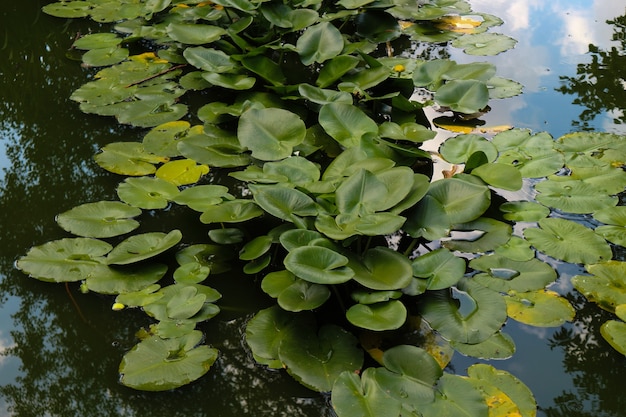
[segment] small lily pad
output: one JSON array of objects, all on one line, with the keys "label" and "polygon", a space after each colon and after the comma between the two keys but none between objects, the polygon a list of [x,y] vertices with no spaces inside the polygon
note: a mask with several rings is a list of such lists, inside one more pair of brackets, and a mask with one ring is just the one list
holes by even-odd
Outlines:
[{"label": "small lily pad", "polygon": [[166,162],[169,159],[146,152],[141,143],[135,142],[115,142],[107,145],[102,148],[102,152],[96,155],[94,159],[103,168],[111,172],[122,175],[138,176],[149,175],[156,172],[155,164]]},{"label": "small lily pad", "polygon": [[346,313],[346,317],[348,321],[356,326],[370,330],[380,331],[397,329],[401,327],[406,320],[407,314],[407,310],[403,303],[397,300],[390,300],[388,301],[371,304],[356,304],[349,308]]},{"label": "small lily pad", "polygon": [[423,255],[415,259],[412,264],[413,272],[413,276],[427,280],[426,288],[429,290],[435,290],[447,288],[457,283],[463,276],[465,272],[466,266],[464,259],[453,255],[448,249],[442,248]]},{"label": "small lily pad", "polygon": [[169,201],[173,200],[179,192],[178,186],[160,178],[150,177],[138,177],[136,178],[127,178],[118,186],[117,193],[120,199],[131,206],[149,210],[154,209],[161,209],[167,207]]},{"label": "small lily pad", "polygon": [[173,230],[167,234],[160,232],[145,233],[129,237],[116,246],[107,256],[107,264],[124,265],[141,261],[155,256],[169,249],[177,244],[182,238],[182,233],[178,230]]},{"label": "small lily pad", "polygon": [[464,52],[470,55],[491,56],[499,54],[512,48],[516,45],[517,41],[514,39],[505,35],[497,33],[482,33],[478,34],[467,34],[456,39],[452,43],[452,47],[462,48]]},{"label": "small lily pad", "polygon": [[196,164],[196,161],[189,159],[181,159],[179,160],[169,161],[157,169],[156,173],[156,177],[167,181],[177,186],[197,183],[201,177],[209,172],[209,167],[206,165],[200,165]]},{"label": "small lily pad", "polygon": [[626,323],[620,321],[614,320],[609,320],[601,326],[600,330],[603,337],[611,346],[623,355],[626,355]]},{"label": "small lily pad", "polygon": [[178,204],[184,204],[196,211],[202,212],[206,211],[211,207],[220,204],[226,199],[230,199],[234,198],[228,193],[229,189],[225,186],[213,184],[206,185],[194,185],[196,186],[186,188],[176,195],[172,200]]}]

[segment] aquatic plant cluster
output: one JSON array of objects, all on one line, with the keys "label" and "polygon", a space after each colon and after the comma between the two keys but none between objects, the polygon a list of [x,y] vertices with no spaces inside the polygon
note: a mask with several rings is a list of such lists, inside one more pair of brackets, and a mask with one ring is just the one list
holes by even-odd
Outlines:
[{"label": "aquatic plant cluster", "polygon": [[[240,0],[64,0],[44,6],[45,13],[62,18],[83,18],[113,25],[113,32],[82,35],[73,44],[86,67],[103,67],[71,96],[83,112],[107,116],[147,130],[142,141],[106,144],[94,158],[102,168],[125,177],[116,190],[120,200],[82,204],[57,216],[58,225],[74,236],[38,245],[17,261],[17,267],[37,280],[80,283],[82,290],[115,296],[113,309],[140,308],[155,321],[137,334],[140,342],[124,356],[120,365],[121,384],[140,390],[171,390],[196,380],[209,371],[220,352],[204,343],[199,324],[219,314],[220,293],[208,285],[233,267],[259,279],[262,290],[276,301],[274,306],[257,312],[246,324],[246,342],[257,364],[282,369],[311,390],[329,393],[337,416],[535,416],[537,408],[532,393],[514,375],[485,364],[472,365],[464,377],[445,371],[454,352],[482,359],[503,359],[515,354],[515,342],[501,329],[509,319],[536,326],[558,326],[574,317],[574,307],[549,287],[558,277],[547,258],[585,265],[587,274],[573,277],[574,286],[589,299],[618,316],[604,324],[601,334],[619,351],[626,354],[626,263],[614,259],[612,247],[626,245],[626,209],[617,205],[626,185],[626,140],[618,135],[584,132],[569,134],[555,140],[548,133],[511,129],[460,134],[445,141],[434,155],[422,146],[436,136],[423,110],[431,106],[460,118],[478,118],[492,100],[521,94],[522,85],[496,75],[496,68],[488,62],[461,64],[446,58],[416,57],[417,47],[449,45],[476,56],[498,54],[516,45],[514,39],[489,31],[503,22],[497,17],[473,11],[465,0],[406,1],[402,0],[280,1]],[[189,208],[209,234],[202,242],[187,242],[181,230],[138,232],[141,218],[174,205]],[[536,191],[536,201],[508,201],[501,190],[518,191],[525,183]],[[441,179],[433,178],[432,158],[441,158],[456,166]],[[587,222],[571,220],[581,214]]]}]

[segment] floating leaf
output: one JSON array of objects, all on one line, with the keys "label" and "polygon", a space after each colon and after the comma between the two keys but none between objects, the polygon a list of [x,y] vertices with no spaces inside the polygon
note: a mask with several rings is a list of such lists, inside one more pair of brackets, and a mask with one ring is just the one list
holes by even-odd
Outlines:
[{"label": "floating leaf", "polygon": [[524,236],[535,248],[557,259],[572,263],[594,264],[612,258],[612,252],[606,241],[588,228],[572,221],[556,218],[546,218],[539,221],[540,228],[528,228],[524,230]]},{"label": "floating leaf", "polygon": [[169,201],[174,199],[179,192],[178,187],[170,182],[164,180],[160,178],[148,177],[140,177],[136,178],[127,178],[118,186],[117,193],[120,199],[126,203],[132,206],[144,209],[161,209],[167,207]]},{"label": "floating leaf", "polygon": [[162,264],[151,264],[151,265],[129,268],[120,269],[106,268],[108,269],[100,268],[86,276],[86,285],[89,290],[103,294],[120,294],[140,291],[156,283],[164,276],[167,271],[167,266]]},{"label": "floating leaf", "polygon": [[435,101],[442,106],[448,107],[452,110],[457,112],[469,114],[475,113],[481,110],[487,106],[489,98],[489,94],[488,89],[485,83],[477,80],[452,80],[444,85],[435,92]]},{"label": "floating leaf", "polygon": [[182,238],[182,233],[178,230],[173,230],[167,234],[159,232],[145,233],[129,237],[117,245],[107,256],[107,263],[115,265],[124,265],[141,261],[155,256],[169,249],[177,244]]},{"label": "floating leaf", "polygon": [[442,243],[443,246],[451,250],[456,250],[469,253],[482,253],[493,250],[509,241],[512,232],[511,225],[488,217],[482,217],[472,221],[451,227],[452,232],[452,239],[445,239]]},{"label": "floating leaf", "polygon": [[618,202],[618,198],[609,196],[595,186],[579,180],[563,181],[555,181],[551,179],[537,183],[534,188],[540,193],[536,197],[537,201],[549,207],[555,208],[565,212],[581,214],[591,213],[609,206],[615,206]]},{"label": "floating leaf", "polygon": [[346,266],[348,263],[348,258],[329,248],[316,246],[304,246],[293,249],[284,259],[284,264],[287,269],[298,277],[313,283],[324,284],[337,284],[345,282],[351,279],[354,275],[354,271]]},{"label": "floating leaf", "polygon": [[378,134],[378,125],[362,111],[352,104],[340,103],[330,103],[323,106],[319,113],[319,123],[330,136],[346,148],[350,148],[358,145],[363,135],[369,133]]},{"label": "floating leaf", "polygon": [[530,130],[516,129],[511,129],[497,134],[492,141],[500,153],[497,162],[509,164],[514,166],[519,169],[523,177],[528,178],[535,178],[544,177],[553,174],[563,167],[565,159],[563,155],[559,152],[555,152],[553,139],[548,133],[544,132],[532,135]]},{"label": "floating leaf", "polygon": [[331,390],[335,381],[342,372],[346,371],[355,372],[361,369],[363,362],[363,351],[359,348],[357,339],[351,334],[336,325],[324,325],[317,332],[311,332],[301,328],[293,335],[284,338],[279,347],[279,357],[285,363],[288,373],[301,383],[311,389],[321,392],[327,392]]},{"label": "floating leaf", "polygon": [[208,233],[210,239],[215,242],[224,245],[230,245],[240,243],[244,241],[245,235],[243,231],[237,228],[220,228],[211,230]]},{"label": "floating leaf", "polygon": [[163,288],[158,292],[164,295],[157,300],[143,306],[146,313],[152,317],[160,321],[177,321],[181,323],[192,321],[193,323],[207,320],[218,314],[220,310],[213,302],[221,298],[221,294],[213,288],[204,285],[196,284],[187,284],[177,283]]},{"label": "floating leaf", "polygon": [[212,48],[198,47],[188,47],[183,51],[183,55],[190,64],[205,71],[213,73],[222,73],[231,71],[236,68],[236,63],[224,52]]},{"label": "floating leaf", "polygon": [[180,266],[174,271],[173,275],[174,279],[177,283],[184,284],[194,284],[202,282],[207,278],[210,272],[210,268],[197,262],[190,262]]},{"label": "floating leaf", "polygon": [[500,77],[493,77],[486,82],[489,92],[490,99],[501,99],[513,97],[522,94],[523,90],[523,85],[515,81],[508,79]]},{"label": "floating leaf", "polygon": [[507,317],[506,304],[502,297],[496,297],[496,293],[469,279],[461,279],[457,285],[458,290],[454,292],[461,300],[455,299],[449,290],[431,291],[419,307],[423,317],[429,324],[445,338],[451,341],[473,344],[483,342],[500,329]]},{"label": "floating leaf", "polygon": [[309,65],[315,62],[321,63],[335,57],[340,54],[343,49],[344,42],[340,31],[329,22],[321,22],[307,28],[297,40],[296,47],[301,60],[304,65]]},{"label": "floating leaf", "polygon": [[196,185],[192,187],[186,188],[176,195],[172,200],[178,204],[182,204],[186,205],[192,209],[198,211],[203,212],[207,210],[212,206],[222,203],[226,199],[232,198],[227,187],[220,185],[210,184],[208,185]]},{"label": "floating leaf", "polygon": [[447,288],[457,283],[463,276],[465,272],[466,266],[464,259],[453,255],[448,249],[441,248],[418,257],[413,261],[412,265],[413,275],[426,280],[426,289],[431,290],[435,290]]},{"label": "floating leaf", "polygon": [[486,155],[489,162],[493,162],[496,158],[498,154],[496,147],[489,141],[480,135],[472,134],[466,134],[464,135],[458,135],[448,139],[440,146],[439,151],[445,160],[454,164],[461,164],[467,162],[471,155],[477,152],[482,152]]},{"label": "floating leaf", "polygon": [[512,236],[507,243],[500,246],[495,249],[495,254],[508,258],[515,261],[527,261],[533,259],[535,256],[535,251],[530,247],[530,243],[524,239],[516,236]]},{"label": "floating leaf", "polygon": [[600,307],[610,312],[614,312],[616,307],[622,304],[626,304],[626,262],[612,260],[602,263],[586,266],[587,271],[593,275],[578,275],[573,277],[571,281],[575,288],[585,296],[589,301],[597,303]]},{"label": "floating leaf", "polygon": [[156,170],[156,177],[167,181],[177,186],[197,183],[201,177],[209,172],[209,167],[205,165],[197,165],[195,160],[188,159],[181,159],[167,162]]},{"label": "floating leaf", "polygon": [[332,294],[326,285],[315,284],[301,279],[295,279],[293,283],[283,289],[276,299],[280,307],[288,311],[297,312],[307,310],[312,310],[319,307],[325,303]]},{"label": "floating leaf", "polygon": [[478,271],[484,271],[472,277],[475,281],[487,287],[499,292],[504,293],[511,291],[522,292],[542,289],[556,280],[557,276],[552,266],[535,258],[525,261],[515,261],[496,254],[483,256],[471,260],[469,266]]},{"label": "floating leaf", "polygon": [[167,33],[173,40],[190,45],[198,45],[207,44],[215,41],[228,32],[222,28],[214,25],[205,25],[196,23],[192,24],[186,23],[169,23],[165,29]]},{"label": "floating leaf", "polygon": [[514,376],[508,372],[494,368],[495,367],[485,364],[474,364],[468,368],[468,377],[479,380],[492,386],[503,392],[515,405],[518,408],[520,417],[535,417],[537,410],[536,402],[530,389]]},{"label": "floating leaf", "polygon": [[613,348],[623,355],[626,355],[626,323],[620,321],[612,320],[608,320],[601,326],[600,330],[603,337]]},{"label": "floating leaf", "polygon": [[142,176],[152,174],[156,172],[155,164],[166,162],[168,159],[150,153],[144,150],[142,144],[137,142],[114,142],[103,147],[101,152],[94,157],[95,161],[103,168],[111,172],[122,175]]},{"label": "floating leaf", "polygon": [[355,304],[346,311],[346,317],[350,323],[356,326],[370,330],[378,331],[393,330],[400,328],[406,320],[407,314],[407,310],[403,303],[397,300],[389,300],[391,301],[380,302],[372,304]]},{"label": "floating leaf", "polygon": [[471,381],[460,376],[444,373],[437,384],[436,389],[435,401],[427,404],[420,406],[419,411],[425,416],[431,417],[440,416],[469,417],[488,417],[489,413],[488,408],[483,396]]},{"label": "floating leaf", "polygon": [[175,157],[181,155],[176,146],[180,140],[188,134],[199,133],[198,130],[202,130],[202,126],[194,126],[193,129],[187,121],[172,121],[157,126],[150,130],[144,137],[142,142],[145,150],[152,153],[165,157]]},{"label": "floating leaf", "polygon": [[176,253],[176,260],[180,266],[189,263],[197,263],[210,268],[211,273],[215,274],[219,274],[230,270],[232,266],[232,262],[235,258],[231,248],[218,245],[202,244],[198,244],[194,245],[188,246]]},{"label": "floating leaf", "polygon": [[197,346],[203,335],[200,331],[194,331],[186,335],[177,338],[163,339],[157,336],[153,336],[141,342],[125,355],[120,365],[121,383],[132,388],[147,391],[167,391],[189,383],[203,376],[210,368],[217,358],[218,351],[205,345]]},{"label": "floating leaf", "polygon": [[303,223],[298,217],[315,216],[319,213],[318,207],[314,200],[306,194],[298,190],[281,186],[268,186],[250,185],[249,187],[253,194],[255,202],[263,209],[267,212],[280,219],[292,222],[297,225]]},{"label": "floating leaf", "polygon": [[212,205],[205,210],[200,217],[200,221],[206,224],[215,223],[234,223],[243,222],[262,215],[265,213],[257,204],[250,200],[237,199],[235,200],[227,201],[217,205]]},{"label": "floating leaf", "polygon": [[374,368],[367,368],[360,377],[356,374],[352,372],[346,371],[340,374],[336,380],[332,388],[331,399],[334,410],[341,416],[356,417],[378,417],[382,416],[391,417],[400,417],[401,403],[390,396],[380,386],[375,379],[376,372]]},{"label": "floating leaf", "polygon": [[522,176],[519,170],[509,165],[500,163],[486,163],[472,170],[471,173],[485,181],[488,185],[505,190],[516,191],[522,188]]},{"label": "floating leaf", "polygon": [[377,10],[367,10],[358,14],[355,20],[356,28],[356,34],[366,39],[375,44],[385,42],[389,42],[401,36],[401,30],[396,18],[386,12]]},{"label": "floating leaf", "polygon": [[604,226],[600,226],[595,229],[595,232],[609,241],[616,244],[626,247],[626,206],[619,206],[615,207],[607,207],[593,213],[593,217],[597,220],[607,224]]},{"label": "floating leaf", "polygon": [[467,34],[456,39],[451,44],[453,47],[462,48],[464,52],[470,55],[493,56],[513,48],[517,42],[515,39],[499,33],[481,33],[479,34]]},{"label": "floating leaf", "polygon": [[316,85],[321,88],[325,88],[329,86],[355,67],[359,62],[359,58],[349,55],[339,55],[325,62],[319,73],[318,77],[316,81]]},{"label": "floating leaf", "polygon": [[82,59],[84,65],[96,67],[101,66],[107,66],[116,64],[128,58],[129,54],[129,50],[125,48],[121,48],[117,46],[105,48],[92,49],[83,54]]},{"label": "floating leaf", "polygon": [[252,109],[245,112],[240,116],[237,134],[242,145],[251,150],[253,157],[267,161],[273,161],[289,157],[293,151],[293,147],[299,144],[304,140],[306,133],[306,127],[303,121],[295,114],[286,110],[274,108],[266,108],[264,109]]},{"label": "floating leaf", "polygon": [[63,18],[75,18],[88,16],[93,5],[88,1],[68,1],[66,2],[58,2],[45,5],[42,9],[44,12],[52,16]]},{"label": "floating leaf", "polygon": [[104,241],[88,238],[66,238],[61,240],[51,241],[39,246],[32,247],[25,256],[18,259],[16,266],[26,274],[43,281],[65,282],[80,281],[95,270],[106,268],[104,255],[111,251],[112,246]]},{"label": "floating leaf", "polygon": [[87,237],[106,238],[116,236],[127,233],[135,229],[139,226],[138,222],[132,218],[141,214],[141,210],[123,203],[114,201],[101,201],[99,202],[83,204],[58,215],[56,219],[57,223],[65,230],[78,236]]},{"label": "floating leaf", "polygon": [[452,341],[451,346],[461,354],[475,358],[488,360],[495,359],[506,359],[511,357],[515,352],[515,344],[513,340],[508,334],[498,331],[484,341],[476,344],[468,344]]},{"label": "floating leaf", "polygon": [[507,308],[507,314],[513,319],[523,323],[535,326],[548,327],[553,327],[560,326],[566,322],[573,320],[575,314],[575,310],[566,299],[562,297],[556,292],[543,290],[528,292],[511,292],[505,297]]},{"label": "floating leaf", "polygon": [[529,201],[511,201],[501,204],[499,208],[502,213],[505,220],[521,222],[535,222],[546,217],[550,214],[550,209],[540,204]]},{"label": "floating leaf", "polygon": [[353,279],[367,288],[377,290],[394,290],[404,288],[411,282],[412,276],[412,267],[410,262],[407,257],[398,252],[386,247],[374,247],[363,253],[361,260],[351,256],[348,266],[354,273]]}]

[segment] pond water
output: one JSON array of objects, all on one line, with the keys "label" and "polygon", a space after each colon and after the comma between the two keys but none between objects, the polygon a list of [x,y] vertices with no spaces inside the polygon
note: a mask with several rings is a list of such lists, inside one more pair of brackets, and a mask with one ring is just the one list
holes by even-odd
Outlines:
[{"label": "pond water", "polygon": [[[65,56],[76,34],[99,30],[95,23],[55,19],[39,12],[46,0],[7,2],[0,11],[0,248],[0,416],[170,416],[209,415],[213,417],[248,416],[332,416],[327,398],[306,390],[283,373],[259,370],[244,347],[241,329],[248,313],[269,302],[248,277],[232,277],[214,285],[224,295],[223,312],[205,327],[208,341],[222,352],[214,368],[196,384],[172,392],[155,394],[134,391],[117,384],[117,368],[123,353],[135,343],[134,332],[147,324],[144,314],[112,314],[110,299],[92,294],[82,295],[76,285],[49,284],[29,279],[14,268],[14,260],[33,246],[65,235],[54,221],[55,215],[84,202],[113,199],[119,178],[100,169],[91,159],[98,148],[112,141],[139,140],[141,131],[118,126],[113,120],[82,114],[68,96],[93,74]],[[555,138],[568,132],[587,129],[626,134],[623,97],[626,80],[625,38],[626,10],[624,1],[606,0],[472,0],[474,10],[495,14],[506,21],[498,30],[519,40],[516,49],[488,60],[495,62],[501,75],[525,84],[524,95],[494,103],[492,111],[483,118],[486,126],[510,125],[551,133]],[[517,354],[495,366],[512,372],[531,388],[540,406],[539,416],[623,416],[626,405],[623,389],[626,359],[609,348],[599,335],[599,326],[608,317],[572,291],[568,278],[581,272],[576,266],[556,265],[561,275],[556,288],[577,305],[576,321],[557,329],[532,328],[510,321],[506,328],[516,341]],[[457,355],[451,365],[461,375],[474,361]],[[598,79],[600,88],[594,90],[584,79]],[[452,58],[461,61],[469,58],[452,53]],[[237,305],[229,306],[227,300],[237,298]],[[591,43],[596,53],[587,53]]]}]

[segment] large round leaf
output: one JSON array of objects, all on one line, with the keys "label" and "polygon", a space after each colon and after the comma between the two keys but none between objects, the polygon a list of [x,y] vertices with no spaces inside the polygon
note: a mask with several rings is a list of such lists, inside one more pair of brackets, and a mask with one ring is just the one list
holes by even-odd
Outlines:
[{"label": "large round leaf", "polygon": [[534,222],[546,217],[550,214],[550,209],[540,204],[529,201],[509,201],[500,205],[499,210],[504,213],[503,218],[510,221],[527,222]]},{"label": "large round leaf", "polygon": [[330,296],[330,291],[327,286],[319,284],[315,284],[295,277],[291,272],[285,270],[272,272],[266,275],[262,282],[262,288],[264,292],[277,299],[278,303],[284,310],[296,312],[315,309],[323,304]]},{"label": "large round leaf", "polygon": [[444,85],[435,92],[435,100],[439,105],[447,107],[454,111],[469,114],[476,113],[487,106],[489,99],[489,92],[485,83],[477,80],[452,80]]},{"label": "large round leaf", "polygon": [[147,391],[164,391],[173,389],[189,383],[203,376],[210,368],[217,358],[218,351],[205,345],[195,347],[200,342],[202,335],[200,331],[194,331],[184,336],[170,339],[162,339],[157,336],[149,337],[141,342],[125,355],[120,365],[121,383],[132,388]]},{"label": "large round leaf", "polygon": [[167,234],[160,232],[154,232],[141,234],[129,237],[116,246],[107,256],[107,264],[124,265],[141,261],[155,256],[169,249],[177,244],[182,238],[182,233],[178,230],[173,230]]},{"label": "large round leaf", "polygon": [[227,201],[217,205],[212,205],[205,210],[200,217],[200,221],[207,224],[214,223],[234,223],[243,222],[259,216],[263,215],[264,211],[256,204],[250,200],[238,200]]},{"label": "large round leaf", "polygon": [[153,174],[156,170],[155,164],[168,161],[167,159],[156,155],[151,154],[145,151],[141,143],[135,142],[115,142],[104,146],[101,153],[97,154],[94,158],[101,167],[111,172],[122,175],[126,175],[139,176]]},{"label": "large round leaf", "polygon": [[296,225],[301,224],[299,217],[314,216],[318,215],[318,207],[314,200],[306,194],[296,189],[275,185],[249,185],[250,191],[252,191],[255,202],[263,209],[277,218],[295,223]]},{"label": "large round leaf", "polygon": [[502,331],[498,331],[483,342],[472,344],[468,344],[457,342],[451,342],[451,345],[455,350],[464,355],[476,358],[489,360],[494,359],[506,359],[512,356],[515,352],[515,344],[512,338]]},{"label": "large round leaf", "polygon": [[519,190],[522,186],[522,176],[519,170],[509,165],[500,163],[486,163],[472,170],[472,174],[482,179],[487,184],[496,188],[513,191]]},{"label": "large round leaf", "polygon": [[360,377],[355,373],[347,371],[341,373],[334,383],[332,390],[331,399],[333,407],[339,416],[346,417],[400,417],[401,403],[389,395],[378,383],[375,379],[376,372],[375,368],[367,368]]},{"label": "large round leaf", "polygon": [[486,340],[500,329],[506,320],[507,314],[505,301],[493,291],[469,279],[464,278],[457,283],[458,290],[454,291],[458,299],[454,298],[450,290],[443,290],[429,293],[420,305],[420,311],[425,320],[446,339],[463,343],[475,344]]},{"label": "large round leaf", "polygon": [[151,265],[121,269],[113,268],[100,268],[86,276],[86,285],[89,290],[103,294],[120,294],[140,291],[159,281],[164,276],[167,271],[167,266],[162,264],[149,264]]},{"label": "large round leaf", "polygon": [[402,302],[397,300],[391,300],[372,304],[356,304],[349,308],[346,313],[346,317],[350,323],[361,328],[377,331],[394,330],[400,328],[406,320],[407,316],[407,312],[406,308]]},{"label": "large round leaf", "polygon": [[615,207],[608,207],[598,211],[593,214],[593,217],[597,220],[607,224],[608,225],[598,226],[595,230],[596,233],[612,243],[626,247],[626,206],[619,206]]},{"label": "large round leaf", "polygon": [[345,148],[350,148],[359,145],[362,137],[367,133],[378,134],[378,125],[361,110],[352,104],[340,103],[335,102],[324,105],[319,112],[319,122],[325,132],[338,142]]},{"label": "large round leaf", "polygon": [[503,222],[487,217],[482,217],[473,221],[453,226],[451,229],[453,230],[452,239],[446,240],[442,242],[443,246],[449,249],[470,253],[482,253],[493,250],[508,242],[511,236],[512,230],[511,226],[507,223]]},{"label": "large round leaf", "polygon": [[112,246],[106,242],[95,239],[85,238],[67,238],[53,241],[31,248],[26,255],[18,259],[16,266],[26,274],[43,281],[68,282],[81,280],[95,271],[106,269],[104,255],[111,251]]},{"label": "large round leaf", "polygon": [[626,355],[626,323],[620,321],[614,320],[608,320],[601,326],[600,330],[603,337],[611,346],[623,355]]},{"label": "large round leaf", "polygon": [[221,298],[221,294],[213,288],[199,284],[187,284],[177,283],[165,287],[158,291],[157,294],[163,294],[160,298],[143,306],[146,313],[152,317],[160,321],[199,322],[207,320],[218,314],[220,310],[213,302]]},{"label": "large round leaf", "polygon": [[303,141],[306,135],[306,127],[303,121],[295,114],[287,110],[275,108],[265,108],[261,109],[251,109],[243,113],[240,118],[237,133],[240,143],[252,151],[252,157],[266,161],[273,161],[283,159],[291,155],[294,147]]},{"label": "large round leaf", "polygon": [[466,34],[463,36],[452,41],[452,46],[463,49],[465,53],[470,55],[489,56],[497,55],[514,47],[517,42],[515,39],[499,33],[482,33],[478,34]]},{"label": "large round leaf", "polygon": [[306,29],[298,39],[296,44],[296,48],[301,60],[304,65],[309,65],[315,62],[320,63],[335,57],[340,54],[343,49],[344,42],[340,31],[329,22],[321,22]]},{"label": "large round leaf", "polygon": [[473,259],[469,264],[471,268],[484,272],[478,274],[473,277],[475,281],[498,292],[505,293],[509,291],[523,292],[542,289],[556,280],[557,276],[556,272],[550,265],[535,258],[527,261],[515,261],[505,257],[496,254],[492,254]]},{"label": "large round leaf", "polygon": [[345,371],[356,372],[360,370],[363,364],[363,350],[358,347],[358,341],[354,336],[338,326],[330,324],[322,326],[317,333],[304,330],[304,331],[295,332],[282,340],[279,349],[279,356],[286,366],[287,372],[304,385],[316,391],[323,392],[331,391],[334,383],[341,373]]},{"label": "large round leaf", "polygon": [[614,313],[616,307],[622,304],[626,304],[626,262],[612,260],[610,261],[586,266],[587,271],[593,275],[577,275],[572,278],[572,282],[575,288],[579,291],[589,300],[598,304],[602,308]]},{"label": "large round leaf", "polygon": [[437,384],[437,391],[435,397],[435,401],[419,406],[419,412],[425,417],[439,417],[443,416],[458,417],[488,417],[489,413],[487,405],[482,394],[471,381],[461,376],[444,373]]},{"label": "large round leaf", "polygon": [[167,207],[168,203],[179,193],[178,187],[170,182],[160,178],[148,177],[139,177],[137,178],[127,178],[118,186],[117,193],[121,200],[132,206],[144,209],[161,209]]},{"label": "large round leaf", "polygon": [[171,23],[165,27],[167,33],[173,40],[190,45],[200,45],[213,42],[219,39],[227,31],[220,27],[213,25],[205,25],[196,23],[192,24],[186,23]]},{"label": "large round leaf", "polygon": [[386,247],[376,247],[368,250],[364,253],[361,261],[355,258],[351,257],[348,266],[354,271],[354,275],[353,279],[369,289],[378,290],[392,290],[401,289],[407,286],[411,282],[412,276],[412,267],[410,262],[407,257],[398,252]]},{"label": "large round leaf", "polygon": [[207,185],[194,185],[196,186],[186,188],[172,198],[175,203],[186,205],[192,209],[198,211],[203,212],[207,210],[212,206],[222,203],[225,199],[232,198],[227,187],[221,185],[209,184]]},{"label": "large round leaf", "polygon": [[89,203],[78,206],[57,216],[56,221],[65,230],[79,236],[86,237],[107,238],[127,233],[135,229],[139,226],[138,222],[132,218],[141,214],[141,209],[116,201],[99,201],[101,202]]},{"label": "large round leaf", "polygon": [[201,131],[202,126],[190,126],[189,122],[183,121],[173,121],[156,126],[145,135],[142,141],[145,150],[154,154],[166,157],[175,157],[180,155],[177,146],[178,142],[189,133]]},{"label": "large round leaf", "polygon": [[507,308],[507,314],[512,318],[520,322],[534,326],[549,327],[554,327],[559,326],[573,319],[575,314],[575,310],[566,299],[562,297],[556,292],[544,290],[518,293],[512,291],[505,297]]},{"label": "large round leaf", "polygon": [[325,247],[313,246],[305,246],[293,249],[284,259],[284,264],[287,269],[298,277],[313,283],[324,284],[337,284],[345,282],[349,280],[354,276],[354,272],[351,268],[347,267],[348,262],[348,258],[335,251]]},{"label": "large round leaf", "polygon": [[193,184],[198,182],[201,177],[209,172],[209,167],[206,165],[200,165],[196,164],[196,161],[189,159],[177,159],[179,160],[169,161],[158,168],[155,174],[157,178],[159,178],[169,182],[177,186]]},{"label": "large round leaf", "polygon": [[539,221],[540,228],[528,228],[524,230],[524,236],[535,248],[557,259],[563,260],[567,262],[576,263],[592,264],[611,259],[612,257],[612,252],[607,242],[601,237],[597,235],[590,229],[580,224],[568,220],[557,218],[546,218]]},{"label": "large round leaf", "polygon": [[563,166],[565,158],[562,153],[555,151],[553,138],[547,133],[531,134],[530,130],[512,129],[497,134],[493,139],[492,142],[498,149],[500,153],[497,162],[509,164],[514,166],[519,169],[523,176],[527,178],[535,178],[547,176],[556,172]]},{"label": "large round leaf", "polygon": [[415,259],[412,264],[413,276],[427,280],[425,289],[432,290],[437,290],[447,288],[457,283],[464,275],[466,268],[466,263],[464,259],[453,254],[447,248],[441,248],[425,254]]},{"label": "large round leaf", "polygon": [[183,50],[183,55],[191,65],[208,72],[217,73],[227,72],[236,68],[236,63],[224,52],[215,49],[202,47],[190,47]]},{"label": "large round leaf", "polygon": [[617,205],[619,199],[608,195],[601,189],[594,185],[586,183],[580,180],[560,181],[550,180],[546,180],[535,185],[535,189],[540,193],[536,196],[537,201],[549,207],[555,208],[565,212],[581,214],[591,213],[604,208]]},{"label": "large round leaf", "polygon": [[467,162],[471,155],[477,152],[483,152],[486,156],[488,161],[492,162],[496,159],[498,152],[495,146],[481,135],[473,134],[462,134],[448,139],[440,146],[439,151],[445,160],[451,163],[458,164]]}]

